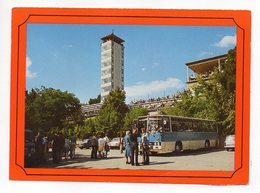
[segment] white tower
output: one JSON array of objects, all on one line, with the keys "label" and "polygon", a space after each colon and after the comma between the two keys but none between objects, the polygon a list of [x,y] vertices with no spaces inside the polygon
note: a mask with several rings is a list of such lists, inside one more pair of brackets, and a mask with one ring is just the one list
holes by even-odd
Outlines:
[{"label": "white tower", "polygon": [[124,89],[124,47],[123,42],[125,41],[113,34],[112,32],[112,34],[106,36],[100,39],[102,40],[101,45],[101,101],[104,101],[105,97],[106,97],[110,94],[108,93],[118,87],[122,90]]}]

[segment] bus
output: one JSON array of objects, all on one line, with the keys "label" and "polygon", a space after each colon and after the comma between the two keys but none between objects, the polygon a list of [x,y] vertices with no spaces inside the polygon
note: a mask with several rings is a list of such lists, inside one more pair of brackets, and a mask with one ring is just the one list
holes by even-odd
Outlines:
[{"label": "bus", "polygon": [[148,136],[150,151],[152,154],[163,153],[176,152],[178,153],[184,150],[194,150],[202,148],[208,149],[211,147],[216,147],[218,143],[218,132],[217,125],[216,121],[210,120],[187,117],[183,117],[168,115],[149,115],[145,116],[140,116],[133,121],[133,127],[137,127],[139,131],[144,127],[148,133]]}]

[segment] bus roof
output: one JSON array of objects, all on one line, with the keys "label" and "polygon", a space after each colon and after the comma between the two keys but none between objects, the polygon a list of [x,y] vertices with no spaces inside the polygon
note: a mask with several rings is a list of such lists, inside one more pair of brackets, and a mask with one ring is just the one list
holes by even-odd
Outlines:
[{"label": "bus roof", "polygon": [[160,117],[170,117],[178,119],[190,120],[203,121],[211,121],[215,122],[215,120],[204,119],[191,117],[176,116],[174,115],[149,115],[145,116],[140,116],[136,119],[144,119],[148,118],[148,119]]}]

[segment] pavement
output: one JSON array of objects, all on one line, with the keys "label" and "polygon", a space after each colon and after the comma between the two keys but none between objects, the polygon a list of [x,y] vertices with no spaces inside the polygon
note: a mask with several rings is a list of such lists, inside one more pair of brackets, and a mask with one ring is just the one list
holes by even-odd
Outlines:
[{"label": "pavement", "polygon": [[91,153],[91,149],[83,149],[83,150],[76,148],[76,158],[71,160],[70,158],[66,160],[64,159],[58,164],[52,164],[52,157],[44,164],[37,167],[44,168],[78,168],[101,169],[125,169],[134,170],[138,169],[145,170],[201,170],[224,171],[234,171],[234,152],[230,151],[228,152],[222,149],[199,150],[193,151],[186,151],[179,154],[162,154],[154,156],[150,156],[150,165],[141,165],[142,157],[143,156],[139,155],[139,160],[140,166],[134,166],[125,163],[126,161],[123,154],[117,149],[110,150],[107,158],[103,158],[93,159],[90,158]]}]

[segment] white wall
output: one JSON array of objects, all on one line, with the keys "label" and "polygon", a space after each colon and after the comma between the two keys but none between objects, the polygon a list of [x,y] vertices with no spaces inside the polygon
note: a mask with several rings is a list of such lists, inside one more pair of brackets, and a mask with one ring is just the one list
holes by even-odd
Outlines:
[{"label": "white wall", "polygon": [[114,88],[119,87],[121,90],[122,80],[122,71],[121,73],[122,69],[122,48],[123,46],[115,42],[114,42],[113,46],[114,54]]}]

